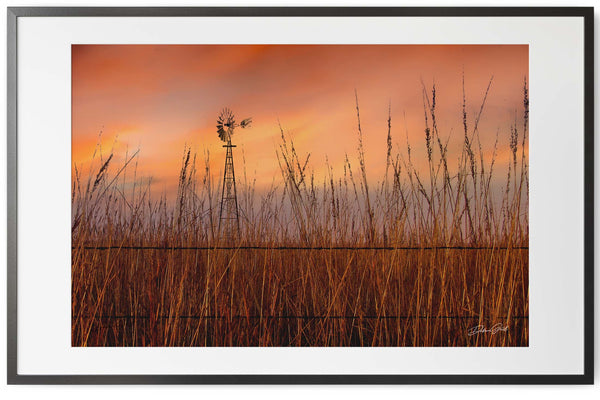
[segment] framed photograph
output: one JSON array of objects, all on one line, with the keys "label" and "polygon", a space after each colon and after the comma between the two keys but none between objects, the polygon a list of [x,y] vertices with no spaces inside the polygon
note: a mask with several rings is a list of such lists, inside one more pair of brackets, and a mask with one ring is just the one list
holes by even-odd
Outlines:
[{"label": "framed photograph", "polygon": [[432,8],[8,8],[8,382],[78,384],[212,384],[593,383],[593,179],[594,93],[593,8]]}]

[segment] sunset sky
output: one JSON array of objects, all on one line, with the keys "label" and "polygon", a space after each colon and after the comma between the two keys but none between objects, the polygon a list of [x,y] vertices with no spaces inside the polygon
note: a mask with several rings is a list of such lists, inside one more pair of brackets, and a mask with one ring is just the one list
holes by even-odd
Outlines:
[{"label": "sunset sky", "polygon": [[[479,128],[484,150],[491,154],[497,131],[501,150],[497,165],[506,165],[510,126],[516,117],[521,121],[523,110],[523,79],[528,76],[528,45],[480,45],[218,45],[73,45],[72,50],[72,164],[85,172],[101,133],[102,152],[107,153],[114,147],[117,162],[124,160],[125,151],[140,150],[137,176],[152,176],[156,189],[171,193],[176,186],[184,145],[192,146],[202,160],[205,150],[210,152],[212,170],[216,178],[222,174],[225,153],[215,129],[218,112],[226,106],[232,109],[238,119],[253,117],[253,126],[247,130],[237,130],[233,142],[238,145],[234,153],[237,174],[242,172],[242,150],[249,179],[255,178],[260,189],[281,176],[275,152],[280,142],[278,121],[294,140],[299,154],[311,153],[310,167],[318,178],[326,171],[326,158],[338,177],[343,173],[344,154],[355,162],[358,146],[355,101],[355,89],[359,100],[368,174],[373,181],[380,179],[385,167],[388,105],[391,105],[393,150],[406,154],[407,133],[417,165],[424,157],[424,117],[421,80],[430,89],[435,81],[437,93],[438,125],[442,137],[452,134],[450,142],[459,144],[462,137],[462,74],[464,69],[467,104],[471,129],[491,76],[493,81]],[[449,156],[452,167],[460,156],[455,152]]]}]

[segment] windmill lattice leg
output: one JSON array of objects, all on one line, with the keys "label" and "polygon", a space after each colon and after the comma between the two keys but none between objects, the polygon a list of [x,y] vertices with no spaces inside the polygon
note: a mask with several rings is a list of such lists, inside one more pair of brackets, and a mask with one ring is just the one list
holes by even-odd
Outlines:
[{"label": "windmill lattice leg", "polygon": [[231,144],[229,140],[227,145],[222,146],[227,149],[226,154],[224,173],[219,221],[219,233],[222,240],[228,244],[232,244],[239,236],[240,231],[239,224],[239,218],[236,185],[233,158],[232,148],[237,146]]}]

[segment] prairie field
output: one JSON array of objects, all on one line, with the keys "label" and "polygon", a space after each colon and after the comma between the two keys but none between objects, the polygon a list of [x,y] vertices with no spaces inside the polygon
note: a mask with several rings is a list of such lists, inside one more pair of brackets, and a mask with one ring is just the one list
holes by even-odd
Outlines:
[{"label": "prairie field", "polygon": [[[484,132],[497,138],[492,148],[481,147],[479,123],[484,117],[489,84],[476,114],[469,114],[462,92],[462,124],[459,131],[437,125],[436,87],[423,87],[423,132],[419,141],[410,142],[403,128],[388,116],[379,154],[365,154],[359,95],[355,99],[356,130],[343,136],[356,142],[356,153],[347,155],[343,168],[329,167],[326,177],[314,176],[310,151],[301,152],[288,132],[279,124],[277,157],[280,172],[268,189],[260,189],[245,170],[241,151],[235,154],[239,224],[233,236],[224,235],[219,216],[224,172],[212,170],[210,158],[223,159],[223,154],[196,154],[187,146],[182,151],[177,193],[172,199],[154,188],[151,180],[136,179],[139,152],[127,153],[117,165],[114,153],[97,150],[93,164],[83,172],[74,165],[72,196],[72,346],[528,346],[529,287],[528,170],[528,85],[523,83],[523,108],[515,112],[510,131]],[[367,157],[385,158],[385,173],[376,181],[369,179]],[[413,152],[418,146],[426,156],[415,159]],[[508,161],[498,162],[499,154],[508,154]]]}]

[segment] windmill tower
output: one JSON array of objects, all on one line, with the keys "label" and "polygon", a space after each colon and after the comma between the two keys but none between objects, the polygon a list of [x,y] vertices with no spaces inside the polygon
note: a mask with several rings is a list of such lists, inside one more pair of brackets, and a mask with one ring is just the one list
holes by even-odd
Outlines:
[{"label": "windmill tower", "polygon": [[224,241],[229,243],[233,241],[235,237],[239,237],[240,229],[235,176],[232,149],[236,146],[231,143],[232,136],[236,127],[246,128],[250,126],[251,122],[251,118],[247,118],[236,124],[234,115],[230,109],[224,108],[220,113],[217,119],[217,131],[220,139],[226,143],[222,146],[226,149],[226,154],[219,219],[219,235]]}]

